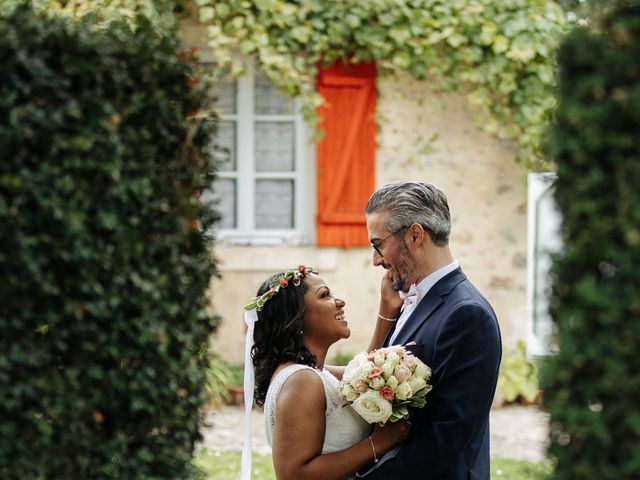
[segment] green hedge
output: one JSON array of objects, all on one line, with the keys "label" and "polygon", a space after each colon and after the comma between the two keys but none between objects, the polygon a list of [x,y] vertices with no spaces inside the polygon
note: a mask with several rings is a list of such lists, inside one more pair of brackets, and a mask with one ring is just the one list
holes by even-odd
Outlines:
[{"label": "green hedge", "polygon": [[215,268],[208,251],[209,247],[195,221],[205,230],[215,218],[194,195],[208,182],[212,167],[208,153],[216,119],[202,121],[189,113],[200,109],[206,98],[192,61],[180,54],[175,34],[159,38],[144,18],[138,19],[135,34],[122,22],[92,25],[90,15],[81,21],[66,20],[22,6],[0,18],[0,272],[0,479],[150,479],[187,478],[194,443],[198,438],[198,415],[204,400],[205,349],[212,329],[204,294]]},{"label": "green hedge", "polygon": [[557,164],[558,176],[556,198],[563,217],[562,234],[565,252],[554,263],[555,281],[551,312],[559,330],[560,353],[550,361],[544,373],[545,402],[551,415],[551,455],[557,459],[555,479],[640,479],[640,357],[637,352],[640,341],[640,83],[640,1],[616,4],[598,29],[577,29],[566,40],[559,53],[560,75],[560,102],[551,142],[553,158]]}]

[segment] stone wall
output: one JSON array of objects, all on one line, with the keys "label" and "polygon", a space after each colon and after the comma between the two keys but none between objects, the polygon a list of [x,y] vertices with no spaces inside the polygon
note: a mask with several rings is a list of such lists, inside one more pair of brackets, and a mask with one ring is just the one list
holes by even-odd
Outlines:
[{"label": "stone wall", "polygon": [[[526,337],[526,170],[515,162],[517,152],[512,144],[498,139],[478,126],[475,115],[462,94],[436,93],[427,81],[417,82],[407,75],[381,77],[378,82],[378,148],[376,162],[376,185],[403,179],[426,181],[435,184],[447,194],[452,214],[451,248],[469,278],[489,300],[497,312],[506,346],[512,346],[517,339]],[[244,336],[242,306],[254,295],[260,283],[274,272],[303,263],[319,267],[321,274],[338,297],[347,301],[346,314],[352,330],[351,338],[335,345],[330,353],[354,353],[367,347],[377,309],[379,284],[384,272],[371,266],[372,252],[370,247],[348,249],[280,246],[266,247],[217,244],[214,252],[219,259],[222,278],[211,282],[212,310],[223,318],[223,323],[212,340],[215,350],[233,363],[243,362]],[[192,21],[183,23],[181,34],[186,46],[198,47],[202,60],[212,60],[206,49],[206,30]],[[314,206],[315,188],[314,179],[309,178],[309,203]],[[315,207],[308,212],[309,218],[315,218]],[[313,149],[310,147],[310,163],[313,163]],[[308,170],[311,177],[315,169],[312,164]]]},{"label": "stone wall", "polygon": [[[526,170],[516,163],[514,147],[483,131],[476,123],[474,112],[467,110],[465,98],[458,94],[435,94],[427,82],[416,82],[406,75],[379,79],[378,121],[379,125],[376,165],[376,184],[381,185],[390,181],[405,179],[425,181],[435,184],[448,195],[453,225],[451,244],[454,255],[471,281],[484,293],[496,310],[501,326],[505,345],[511,345],[519,338],[526,338]],[[351,338],[335,345],[330,353],[353,353],[366,348],[377,310],[379,285],[383,272],[371,266],[372,251],[369,247],[348,249],[305,247],[269,247],[217,245],[214,251],[221,261],[222,278],[213,282],[211,291],[214,311],[222,316],[223,323],[213,341],[214,349],[232,362],[242,363],[244,340],[242,306],[256,291],[261,281],[276,271],[303,263],[316,266],[336,295],[346,301],[346,313],[352,332]],[[315,218],[315,210],[308,213]]]}]

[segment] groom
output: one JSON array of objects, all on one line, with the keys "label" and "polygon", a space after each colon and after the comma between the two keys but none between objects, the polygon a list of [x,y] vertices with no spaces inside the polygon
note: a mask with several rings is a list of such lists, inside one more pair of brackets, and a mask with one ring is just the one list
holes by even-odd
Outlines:
[{"label": "groom", "polygon": [[[369,239],[373,248],[373,264],[384,268],[393,289],[399,292],[404,304],[394,294],[396,309],[379,312],[372,342],[372,348],[391,345],[405,345],[432,369],[431,383],[434,389],[427,395],[426,407],[413,411],[410,436],[395,452],[374,465],[359,472],[358,477],[369,480],[386,479],[416,479],[489,480],[489,413],[496,386],[501,355],[501,342],[498,321],[490,304],[468,280],[453,257],[448,244],[451,226],[449,209],[445,195],[432,185],[418,182],[399,182],[383,186],[371,196],[365,209]],[[388,309],[390,303],[386,301],[380,303]]]}]

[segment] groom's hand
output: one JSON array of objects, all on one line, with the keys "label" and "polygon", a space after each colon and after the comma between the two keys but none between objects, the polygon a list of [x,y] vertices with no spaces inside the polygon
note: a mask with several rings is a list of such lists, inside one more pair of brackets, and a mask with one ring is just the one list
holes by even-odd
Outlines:
[{"label": "groom's hand", "polygon": [[398,445],[407,438],[410,430],[411,424],[408,420],[400,420],[395,422],[388,422],[382,427],[376,424],[374,432],[371,436],[375,446],[376,452],[380,451],[385,453]]}]

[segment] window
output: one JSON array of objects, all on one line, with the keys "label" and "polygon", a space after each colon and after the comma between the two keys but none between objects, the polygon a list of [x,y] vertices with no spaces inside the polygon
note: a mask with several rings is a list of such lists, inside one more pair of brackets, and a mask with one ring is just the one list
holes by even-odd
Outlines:
[{"label": "window", "polygon": [[310,157],[304,122],[300,113],[298,102],[281,91],[261,72],[250,69],[247,75],[236,79],[230,79],[216,84],[216,106],[221,117],[217,143],[223,150],[216,153],[219,163],[218,176],[212,187],[223,219],[216,229],[218,238],[227,239],[235,243],[268,244],[284,242],[293,243],[309,243],[311,218],[309,204],[313,194],[308,186],[306,167]]},{"label": "window", "polygon": [[549,272],[552,265],[552,254],[560,251],[562,247],[560,232],[561,216],[557,209],[553,195],[556,175],[551,173],[529,173],[528,178],[528,250],[527,258],[528,272],[527,292],[528,328],[528,355],[535,356],[547,355],[553,352],[557,346],[554,344],[555,326],[548,311],[551,291],[551,283]]}]

